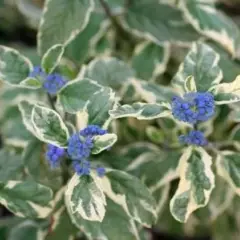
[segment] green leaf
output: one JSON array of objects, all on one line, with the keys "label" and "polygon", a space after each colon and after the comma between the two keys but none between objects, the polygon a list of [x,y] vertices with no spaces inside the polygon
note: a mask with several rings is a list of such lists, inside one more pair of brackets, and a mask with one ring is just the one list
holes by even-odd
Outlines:
[{"label": "green leaf", "polygon": [[38,34],[38,52],[42,55],[50,48],[54,45],[59,44],[66,45],[74,39],[79,32],[83,31],[87,24],[88,24],[89,18],[94,6],[93,0],[73,0],[69,1],[61,0],[48,0],[44,6],[43,15],[41,20],[39,29]]},{"label": "green leaf", "polygon": [[147,126],[146,130],[146,134],[150,141],[151,142],[157,144],[161,144],[165,142],[165,138],[163,130],[156,127],[149,125],[151,126]]},{"label": "green leaf", "polygon": [[20,83],[27,78],[33,67],[30,61],[16,50],[3,46],[0,45],[0,63],[1,61],[0,70],[0,79],[10,85],[17,86],[19,86]]},{"label": "green leaf", "polygon": [[172,88],[154,83],[143,81],[138,80],[136,79],[132,79],[131,82],[133,85],[136,91],[140,96],[142,99],[149,103],[154,103],[171,102],[172,98],[172,97],[177,95],[177,92]]},{"label": "green leaf", "polygon": [[117,135],[115,134],[105,134],[101,136],[98,136],[94,137],[94,146],[91,152],[93,154],[98,154],[105,150],[109,149],[111,147],[116,143],[117,139]]},{"label": "green leaf", "polygon": [[213,90],[214,95],[215,99],[215,103],[219,105],[224,104],[228,104],[238,102],[240,101],[240,74],[233,82],[227,83],[223,83],[216,86]]},{"label": "green leaf", "polygon": [[171,200],[170,205],[170,209],[172,214],[175,219],[181,222],[186,222],[191,213],[199,208],[204,207],[209,202],[210,195],[215,185],[214,180],[214,175],[211,169],[212,159],[204,149],[200,148],[193,149],[192,147],[189,147],[183,154],[180,160],[179,172],[180,174],[180,181],[176,192]]},{"label": "green leaf", "polygon": [[80,229],[83,231],[87,238],[93,240],[93,239],[118,240],[133,240],[140,239],[138,235],[139,235],[138,230],[135,224],[122,209],[120,206],[110,199],[108,197],[107,199],[106,214],[102,222],[100,224],[99,222],[87,221],[80,217],[79,215],[77,219],[72,219],[73,223]]},{"label": "green leaf", "polygon": [[26,172],[32,179],[39,183],[49,187],[54,190],[56,190],[60,189],[62,182],[61,172],[60,168],[52,169],[48,163],[48,162],[45,156],[46,147],[37,139],[33,139],[35,140],[30,141],[28,145],[25,149],[22,156],[22,161],[23,161]]},{"label": "green leaf", "polygon": [[88,65],[83,71],[84,78],[88,78],[92,79],[100,84],[100,85],[110,87],[117,91],[119,91],[123,88],[125,84],[129,82],[129,79],[135,75],[134,71],[127,65],[124,62],[112,57],[105,57],[103,58],[95,59],[91,62]]},{"label": "green leaf", "polygon": [[32,111],[31,120],[37,137],[41,140],[48,143],[62,147],[65,147],[67,143],[69,137],[69,133],[67,128],[63,121],[58,113],[51,109],[35,104],[33,109]]},{"label": "green leaf", "polygon": [[170,55],[170,48],[169,44],[165,44],[161,46],[156,45],[150,42],[146,42],[141,44],[140,44],[136,47],[133,58],[132,59],[132,66],[133,68],[136,72],[138,78],[143,79],[148,81],[155,80],[156,77],[161,74],[166,70],[167,65]]},{"label": "green leaf", "polygon": [[138,102],[131,105],[124,105],[120,106],[113,110],[109,111],[110,114],[113,119],[128,117],[132,117],[136,118],[140,120],[148,120],[160,118],[169,116],[171,113],[167,107],[163,104],[150,104]]},{"label": "green leaf", "polygon": [[86,59],[93,55],[95,46],[97,43],[96,39],[97,40],[103,35],[105,34],[106,28],[106,21],[104,21],[105,15],[102,13],[97,12],[93,12],[90,17],[89,22],[82,32],[80,32],[72,42],[70,42],[65,51],[65,56],[78,64],[80,64],[84,63]]},{"label": "green leaf", "polygon": [[222,79],[222,72],[218,65],[220,57],[214,50],[207,45],[200,42],[193,44],[191,49],[185,58],[183,63],[180,66],[178,71],[173,80],[173,84],[180,90],[183,90],[185,85],[185,81],[190,75],[194,78],[196,85],[197,91],[203,92],[208,90],[212,87],[220,83]]},{"label": "green leaf", "polygon": [[64,53],[64,46],[60,44],[55,44],[57,45],[54,45],[50,48],[47,51],[44,55],[42,59],[41,65],[44,71],[49,74],[50,72],[51,74],[58,65],[59,64]]},{"label": "green leaf", "polygon": [[219,175],[225,179],[234,190],[236,194],[240,195],[240,177],[239,173],[240,169],[239,159],[240,155],[238,152],[226,151],[221,151],[217,158],[217,171]]},{"label": "green leaf", "polygon": [[18,179],[21,175],[23,171],[23,163],[21,160],[21,155],[19,155],[13,154],[7,151],[2,149],[0,152],[0,182],[6,182],[10,180],[14,180]]},{"label": "green leaf", "polygon": [[229,18],[225,14],[221,12],[216,9],[213,3],[199,0],[191,1],[193,0],[180,0],[180,6],[187,20],[197,31],[219,43],[235,57],[238,56],[239,58],[240,36],[240,32],[238,26]]},{"label": "green leaf", "polygon": [[123,21],[124,26],[132,33],[138,36],[154,42],[160,45],[164,42],[188,43],[194,41],[198,39],[198,35],[194,29],[192,28],[190,24],[186,23],[180,10],[175,7],[153,0],[140,0],[136,2],[131,4]]},{"label": "green leaf", "polygon": [[97,92],[90,98],[88,103],[87,106],[88,120],[88,124],[92,124],[105,127],[109,124],[111,119],[110,120],[109,110],[113,109],[114,105],[116,104],[116,100],[115,93],[109,88],[102,88],[101,90]]},{"label": "green leaf", "polygon": [[88,175],[79,176],[75,174],[68,183],[66,192],[65,193],[65,203],[71,218],[75,222],[80,217],[86,220],[91,221],[96,221],[100,222],[104,219],[105,211],[106,200],[103,191],[99,182],[99,177],[95,176],[94,174]]},{"label": "green leaf", "polygon": [[240,232],[239,233],[238,223],[237,219],[233,218],[234,217],[227,215],[229,214],[225,214],[220,216],[212,225],[212,239],[215,240],[227,240],[225,239],[232,240],[237,240],[239,236]]},{"label": "green leaf", "polygon": [[66,207],[61,207],[58,211],[57,210],[53,216],[52,215],[53,223],[52,228],[50,233],[46,236],[45,240],[61,240],[59,239],[65,240],[74,238],[79,230],[72,224],[71,220],[67,211],[65,208]]},{"label": "green leaf", "polygon": [[79,111],[84,110],[87,106],[89,102],[89,99],[97,92],[102,89],[102,86],[101,86],[95,82],[89,79],[77,79],[73,81],[71,81],[59,92],[58,97],[60,102],[62,106],[65,111],[71,113],[75,113]]},{"label": "green leaf", "polygon": [[156,203],[153,197],[145,185],[143,185],[139,179],[124,172],[116,170],[108,170],[104,177],[100,179],[101,181],[101,186],[106,196],[107,196],[117,204],[121,206],[123,211],[127,213],[130,218],[138,222],[142,225],[149,227],[155,222],[156,218]]},{"label": "green leaf", "polygon": [[21,217],[36,218],[46,218],[50,213],[52,209],[51,202],[53,197],[53,193],[51,189],[47,187],[32,181],[9,181],[4,184],[2,182],[0,185],[0,203],[5,206],[5,207],[16,215]]}]

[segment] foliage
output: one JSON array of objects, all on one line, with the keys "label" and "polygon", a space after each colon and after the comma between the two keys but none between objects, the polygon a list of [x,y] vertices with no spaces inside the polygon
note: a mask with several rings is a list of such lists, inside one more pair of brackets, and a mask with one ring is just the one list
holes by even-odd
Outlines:
[{"label": "foliage", "polygon": [[[13,214],[0,222],[7,232],[6,239],[31,240],[63,240],[70,239],[139,240],[150,239],[146,229],[161,227],[167,233],[181,235],[200,235],[205,232],[216,240],[223,239],[222,234],[232,240],[238,239],[240,232],[239,214],[234,210],[239,207],[240,183],[240,116],[239,112],[240,92],[240,31],[237,24],[218,8],[222,5],[217,1],[189,0],[170,1],[148,0],[46,0],[42,9],[38,6],[39,11],[34,18],[30,12],[33,6],[27,1],[18,1],[17,6],[31,21],[33,29],[39,23],[37,39],[38,64],[23,51],[0,44],[0,76],[1,82],[0,105],[2,110],[0,115],[2,146],[0,153],[0,203]],[[231,219],[235,226],[228,226]]]}]

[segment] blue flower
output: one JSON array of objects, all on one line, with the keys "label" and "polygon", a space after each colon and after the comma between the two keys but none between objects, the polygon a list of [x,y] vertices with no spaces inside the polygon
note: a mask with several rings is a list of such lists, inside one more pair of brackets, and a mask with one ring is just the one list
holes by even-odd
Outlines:
[{"label": "blue flower", "polygon": [[215,111],[215,107],[214,98],[212,94],[208,92],[201,93],[199,92],[193,92],[185,94],[183,98],[177,96],[173,97],[172,102],[172,113],[175,118],[181,121],[187,122],[193,124],[197,123],[197,121],[205,121],[209,119],[214,115]]},{"label": "blue flower", "polygon": [[67,82],[60,74],[54,73],[55,74],[51,74],[46,77],[45,80],[43,84],[43,88],[50,94],[56,94]]},{"label": "blue flower", "polygon": [[104,167],[100,167],[100,166],[96,168],[96,171],[99,177],[103,177],[105,175],[106,171]]},{"label": "blue flower", "polygon": [[32,78],[39,78],[44,79],[46,77],[46,73],[44,72],[40,66],[34,66],[33,70],[31,70],[33,71],[29,73],[29,77]]},{"label": "blue flower", "polygon": [[186,144],[191,145],[204,146],[208,144],[208,142],[201,131],[195,130],[190,131],[187,135],[182,135],[179,137],[179,141]]},{"label": "blue flower", "polygon": [[84,136],[84,137],[88,136],[92,136],[103,135],[107,133],[107,130],[101,129],[99,126],[95,125],[88,125],[86,128],[80,131],[80,135]]},{"label": "blue flower", "polygon": [[78,133],[74,133],[70,138],[68,143],[68,147],[67,151],[69,155],[72,160],[77,160],[86,159],[90,156],[91,150],[93,146],[93,140],[92,138],[87,136],[86,138],[85,138]]},{"label": "blue flower", "polygon": [[91,166],[90,162],[87,160],[83,160],[79,161],[74,161],[73,163],[73,167],[76,173],[80,176],[84,175],[88,175],[90,174]]},{"label": "blue flower", "polygon": [[51,167],[54,168],[58,167],[60,164],[60,159],[65,153],[65,149],[61,148],[58,147],[51,144],[48,144],[47,149],[46,155],[46,159],[47,159]]},{"label": "blue flower", "polygon": [[[90,157],[91,151],[94,145],[93,142],[93,137],[99,135],[103,135],[107,133],[107,131],[100,128],[99,126],[95,125],[89,125],[84,129],[82,130],[78,133],[73,134],[70,138],[68,142],[68,146],[67,151],[69,156],[73,161],[73,167],[76,173],[81,176],[82,175],[90,175],[91,165],[88,159]],[[105,170],[103,167],[99,167],[95,169],[97,170],[96,171],[99,176],[103,176],[105,174]]]}]

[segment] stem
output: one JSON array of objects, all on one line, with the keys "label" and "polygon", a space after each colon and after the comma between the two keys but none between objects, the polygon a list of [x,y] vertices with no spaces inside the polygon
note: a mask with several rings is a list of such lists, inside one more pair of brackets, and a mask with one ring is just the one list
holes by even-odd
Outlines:
[{"label": "stem", "polygon": [[132,5],[132,0],[125,0],[125,2],[124,7],[126,11],[129,6],[130,8],[131,3]]},{"label": "stem", "polygon": [[62,172],[63,184],[66,185],[69,179],[69,174],[67,160],[66,158],[63,160],[66,160],[62,162]]},{"label": "stem", "polygon": [[49,103],[52,109],[56,111],[55,104],[54,106],[54,101],[49,93],[47,95]]},{"label": "stem", "polygon": [[[125,40],[131,43],[132,44],[134,44],[132,40],[129,36],[129,35],[117,20],[112,13],[110,8],[106,2],[104,1],[106,0],[99,0],[99,1],[105,12],[105,13],[112,23],[112,24],[116,29],[118,33],[118,35],[122,37]],[[127,3],[131,1],[128,0],[127,2]]]},{"label": "stem", "polygon": [[119,25],[118,21],[115,19],[111,12],[111,10],[105,1],[106,0],[99,0],[99,1],[103,8],[106,14],[111,21],[113,25],[117,28],[122,28],[121,25]]}]

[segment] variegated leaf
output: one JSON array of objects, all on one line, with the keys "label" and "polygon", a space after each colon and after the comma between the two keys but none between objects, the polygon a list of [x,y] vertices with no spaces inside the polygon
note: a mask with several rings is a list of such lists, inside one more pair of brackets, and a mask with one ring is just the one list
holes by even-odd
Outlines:
[{"label": "variegated leaf", "polygon": [[216,43],[214,42],[208,42],[208,45],[214,49],[220,56],[219,66],[222,70],[223,74],[223,82],[232,82],[239,74],[239,70],[240,64],[238,60],[233,58],[230,53],[225,51],[225,49],[224,49]]},{"label": "variegated leaf", "polygon": [[160,188],[169,183],[173,180],[179,177],[179,173],[178,168],[180,156],[181,156],[179,152],[169,152],[159,151],[155,151],[143,153],[136,158],[127,166],[125,170],[141,179],[147,185],[149,189],[153,192]]},{"label": "variegated leaf", "polygon": [[240,167],[239,161],[240,157],[240,154],[237,152],[225,151],[221,151],[217,158],[217,170],[218,174],[226,180],[238,195],[240,195],[240,173],[239,175]]},{"label": "variegated leaf", "polygon": [[69,133],[67,128],[59,114],[53,110],[52,109],[35,104],[31,115],[31,120],[37,137],[41,140],[48,143],[59,146],[64,147],[66,146],[69,137]]},{"label": "variegated leaf", "polygon": [[2,46],[0,44],[0,79],[10,85],[16,86],[19,87],[20,83],[26,79],[27,79],[29,74],[33,68],[33,67],[30,61],[25,57],[18,52],[18,51],[8,47]]},{"label": "variegated leaf", "polygon": [[209,222],[213,222],[217,220],[220,216],[221,215],[231,206],[233,198],[234,198],[235,194],[232,188],[229,188],[229,186],[227,182],[222,178],[220,177],[216,177],[216,186],[213,191],[211,195],[211,197],[207,207],[209,210],[210,215],[208,217]]},{"label": "variegated leaf", "polygon": [[35,78],[27,77],[29,78],[27,78],[19,83],[19,86],[22,87],[28,88],[31,89],[38,89],[42,87],[42,83],[39,79]]},{"label": "variegated leaf", "polygon": [[109,113],[109,111],[115,107],[117,99],[116,98],[115,93],[111,90],[113,89],[109,88],[106,87],[101,89],[90,97],[86,109],[88,116],[88,124],[93,124],[107,128],[111,120]]},{"label": "variegated leaf", "polygon": [[82,64],[93,55],[96,55],[94,51],[99,39],[106,33],[106,29],[108,26],[108,20],[106,20],[105,15],[105,14],[98,11],[93,11],[91,15],[88,23],[84,30],[79,33],[74,40],[70,42],[66,48],[65,52],[65,56],[73,61],[78,64]]},{"label": "variegated leaf", "polygon": [[173,96],[176,96],[178,93],[172,88],[154,83],[143,81],[136,79],[131,79],[131,82],[137,93],[138,94],[139,94],[142,99],[149,103],[154,103],[171,102]]},{"label": "variegated leaf", "polygon": [[76,80],[72,81],[65,85],[65,87],[59,92],[58,97],[59,100],[62,106],[65,111],[71,113],[75,113],[79,111],[84,110],[86,109],[90,99],[92,95],[96,93],[103,88],[103,87],[98,84],[96,82],[89,79],[79,79],[77,78]]},{"label": "variegated leaf", "polygon": [[240,101],[240,75],[232,82],[228,83],[224,83],[217,85],[214,89],[215,103],[219,105],[224,104],[228,104],[238,102]]},{"label": "variegated leaf", "polygon": [[[72,222],[86,235],[89,240],[101,239],[108,240],[140,240],[139,231],[134,221],[130,219],[128,215],[123,211],[122,212],[122,207],[117,204],[113,201],[107,197],[106,214],[102,222],[87,221],[78,214],[75,218],[71,218]],[[109,227],[109,223],[111,223],[111,227]]]},{"label": "variegated leaf", "polygon": [[30,220],[24,220],[17,224],[13,227],[11,229],[7,235],[7,239],[10,240],[39,240],[40,236],[44,236],[42,234],[43,232],[41,228],[37,223],[36,221]]},{"label": "variegated leaf", "polygon": [[94,137],[94,145],[92,150],[91,151],[92,154],[98,154],[105,150],[109,149],[111,147],[116,143],[117,139],[117,135],[115,134],[105,134],[101,136],[98,136]]},{"label": "variegated leaf", "polygon": [[63,206],[53,214],[52,218],[52,222],[51,231],[50,230],[44,240],[57,240],[61,239],[68,240],[72,240],[76,235],[79,230],[72,224],[71,220],[67,211],[65,207]]},{"label": "variegated leaf", "polygon": [[51,201],[53,197],[53,193],[51,189],[47,187],[32,181],[12,181],[12,180],[5,183],[6,184],[0,183],[0,203],[3,205],[16,215],[21,217],[38,218],[45,218],[51,213],[52,209]]},{"label": "variegated leaf", "polygon": [[132,60],[132,66],[133,68],[136,72],[136,76],[141,79],[147,80],[148,81],[155,80],[156,77],[161,74],[166,70],[167,65],[170,55],[170,46],[168,43],[164,44],[161,46],[156,45],[150,42],[145,42],[143,43],[138,45],[135,50]]},{"label": "variegated leaf", "polygon": [[[233,144],[236,148],[236,149],[240,151],[240,127],[239,125],[235,127],[232,131],[230,137],[230,142],[231,140]],[[234,116],[235,114],[235,120],[238,122],[240,122],[240,116],[238,117],[236,116],[237,114],[236,110],[234,115],[233,113]]]},{"label": "variegated leaf", "polygon": [[30,140],[22,155],[22,160],[24,164],[25,172],[27,173],[28,177],[33,179],[37,182],[44,185],[49,187],[53,190],[56,191],[60,188],[63,183],[61,174],[62,174],[61,168],[57,168],[53,169],[50,167],[48,162],[45,156],[46,147],[45,144],[37,139],[35,139],[31,141]]},{"label": "variegated leaf", "polygon": [[49,74],[50,73],[55,69],[60,62],[62,57],[64,53],[64,46],[60,44],[55,44],[57,45],[54,45],[50,48],[48,50],[44,55],[42,59],[41,65],[44,71]]},{"label": "variegated leaf", "polygon": [[124,105],[120,106],[113,110],[109,112],[112,118],[114,119],[128,117],[132,117],[136,118],[140,120],[148,120],[155,119],[168,116],[171,115],[170,109],[166,107],[166,104],[156,104],[158,103],[152,104],[138,102],[131,105]]},{"label": "variegated leaf", "polygon": [[173,85],[177,87],[180,91],[184,89],[186,79],[191,76],[194,78],[196,85],[196,89],[201,92],[204,91],[208,91],[212,87],[220,83],[222,79],[222,72],[218,64],[220,57],[212,48],[207,45],[203,43],[199,42],[200,43],[194,43],[190,51],[185,58],[183,63],[180,66],[178,71],[173,80]]},{"label": "variegated leaf", "polygon": [[103,58],[98,58],[89,63],[87,67],[84,69],[82,74],[86,78],[92,79],[98,83],[103,86],[110,87],[115,90],[118,91],[122,89],[124,85],[128,82],[130,78],[135,76],[135,74],[133,70],[127,65],[124,62],[112,57],[105,57]]},{"label": "variegated leaf", "polygon": [[31,132],[33,135],[37,137],[36,130],[35,132],[34,126],[31,120],[32,113],[33,107],[34,109],[34,104],[31,103],[27,101],[21,101],[18,105],[20,111],[22,116],[22,120],[27,130]]},{"label": "variegated leaf", "polygon": [[214,175],[211,168],[212,160],[211,156],[202,148],[196,148],[188,147],[183,154],[180,160],[179,172],[180,174],[180,180],[177,191],[171,200],[170,205],[170,209],[172,214],[175,219],[181,222],[186,222],[189,217],[191,213],[199,208],[206,206],[209,200],[212,191],[215,185],[214,180]]},{"label": "variegated leaf", "polygon": [[168,199],[170,192],[170,184],[167,184],[159,188],[152,192],[152,194],[156,201],[157,205],[156,209],[157,215],[157,219],[158,217],[158,220],[163,213],[164,206],[168,204]]},{"label": "variegated leaf", "polygon": [[156,221],[156,203],[154,199],[149,191],[145,185],[143,185],[139,179],[124,172],[116,170],[108,170],[104,177],[99,180],[102,188],[106,196],[122,207],[123,211],[127,213],[129,217],[138,222],[142,225],[149,227]]},{"label": "variegated leaf", "polygon": [[86,26],[89,20],[89,18],[94,6],[94,0],[74,0],[70,1],[60,0],[47,0],[44,6],[43,15],[41,19],[38,34],[38,52],[42,55],[50,48],[54,45],[59,44],[67,45],[71,41],[75,38],[77,34],[83,30]]},{"label": "variegated leaf", "polygon": [[1,131],[2,139],[4,139],[5,144],[8,145],[24,148],[29,140],[31,140],[33,137],[26,129],[22,121],[21,113],[20,112],[17,106],[9,106],[3,111],[2,112],[3,115],[1,121]]},{"label": "variegated leaf", "polygon": [[76,173],[68,183],[66,192],[65,193],[65,203],[71,218],[74,223],[80,218],[82,218],[89,221],[93,221],[102,222],[105,214],[105,209],[106,201],[101,184],[99,178],[94,174],[87,176],[85,175],[80,177]]},{"label": "variegated leaf", "polygon": [[187,77],[184,83],[184,87],[186,92],[195,92],[197,91],[196,84],[195,80],[193,76],[188,76],[190,77]]},{"label": "variegated leaf", "polygon": [[164,42],[168,42],[187,43],[194,41],[198,39],[198,35],[194,29],[192,28],[190,24],[186,23],[180,10],[173,6],[169,4],[158,1],[138,0],[137,2],[133,2],[129,7],[125,17],[122,21],[125,28],[139,37],[144,38],[153,42],[160,45]]},{"label": "variegated leaf", "polygon": [[239,53],[240,41],[240,32],[238,26],[228,17],[223,13],[217,10],[215,6],[212,2],[199,0],[180,0],[180,7],[189,23],[199,32],[219,43],[235,57],[239,57],[240,51]]},{"label": "variegated leaf", "polygon": [[0,152],[0,182],[6,182],[10,180],[15,180],[20,179],[21,176],[23,172],[23,162],[21,159],[21,155],[12,153],[3,149]]}]

